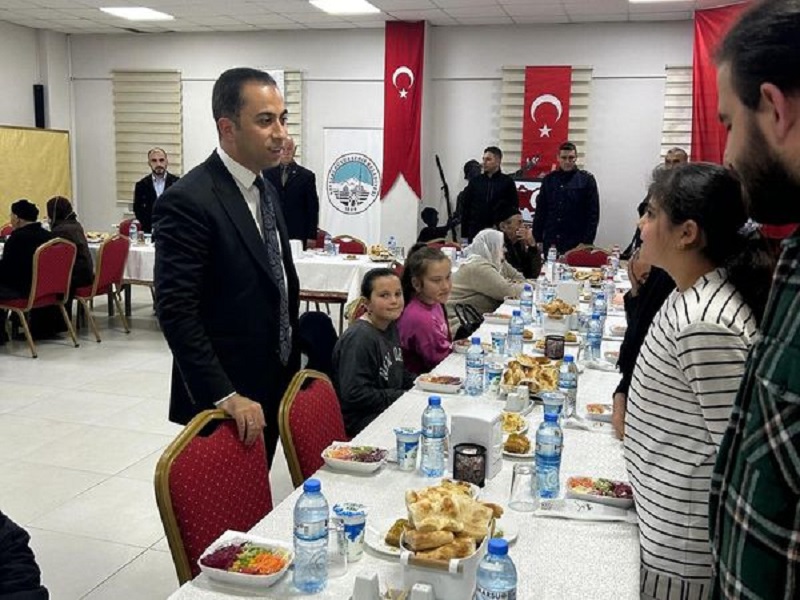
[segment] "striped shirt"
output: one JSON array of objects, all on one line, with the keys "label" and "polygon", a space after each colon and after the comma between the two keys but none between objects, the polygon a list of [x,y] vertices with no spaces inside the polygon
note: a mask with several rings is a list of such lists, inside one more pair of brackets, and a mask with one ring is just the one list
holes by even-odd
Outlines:
[{"label": "striped shirt", "polygon": [[727,425],[735,396],[743,374],[749,345],[756,332],[756,318],[721,268],[703,275],[689,290],[672,292],[657,314],[646,336],[633,373],[626,415],[625,458],[639,516],[641,555],[641,593],[653,598],[705,599],[711,577],[711,559],[708,538],[708,506],[709,486],[718,447]]}]

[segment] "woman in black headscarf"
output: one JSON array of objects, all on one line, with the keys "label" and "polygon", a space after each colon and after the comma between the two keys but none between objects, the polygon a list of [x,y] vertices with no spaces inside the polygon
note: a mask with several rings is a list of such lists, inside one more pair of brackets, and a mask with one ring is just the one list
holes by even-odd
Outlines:
[{"label": "woman in black headscarf", "polygon": [[57,237],[63,238],[75,244],[77,249],[75,264],[73,268],[71,284],[72,289],[92,284],[94,276],[93,271],[93,262],[83,227],[79,222],[71,204],[67,198],[60,196],[55,196],[47,201],[46,208],[52,234]]}]

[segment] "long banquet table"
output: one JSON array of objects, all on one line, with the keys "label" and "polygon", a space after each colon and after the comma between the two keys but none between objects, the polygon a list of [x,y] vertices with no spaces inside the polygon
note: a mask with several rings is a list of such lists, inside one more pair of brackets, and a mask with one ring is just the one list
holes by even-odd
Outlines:
[{"label": "long banquet table", "polygon": [[[539,517],[506,509],[505,518],[519,524],[519,538],[509,549],[518,571],[518,599],[632,599],[638,597],[639,563],[638,529],[635,524],[624,522],[604,523]],[[331,506],[337,502],[356,501],[368,505],[367,526],[380,528],[405,515],[404,490],[430,485],[431,481],[412,473],[398,471],[395,465],[389,463],[376,474],[361,476],[335,472],[323,466],[316,475],[322,482],[322,490]],[[562,492],[568,476],[581,475],[627,480],[621,443],[611,435],[609,426],[588,431],[565,428],[561,476]],[[358,436],[353,442],[387,447],[394,444],[394,426],[418,425],[429,393],[413,389],[405,394]],[[314,597],[341,600],[349,599],[356,575],[378,573],[382,589],[402,587],[402,567],[397,559],[388,559],[366,547],[363,559],[350,565],[345,575],[329,580],[326,589]],[[292,587],[292,578],[289,572],[278,584],[254,595],[219,586],[202,574],[176,591],[169,600],[223,600],[242,596],[262,598],[290,598],[304,595]],[[619,378],[618,373],[587,369],[579,377],[578,412],[583,413],[588,402],[609,402]],[[251,533],[291,543],[294,505],[300,493],[298,488],[252,529]],[[480,499],[506,504],[510,488],[513,463],[518,461],[504,459],[503,469],[482,490]],[[463,395],[441,395],[443,405],[449,416],[478,405],[487,405],[502,408],[502,402],[486,397],[471,398]],[[438,374],[464,375],[465,356],[453,353],[433,371]],[[541,407],[536,407],[528,417],[531,435],[542,419]],[[490,341],[491,331],[506,329],[502,326],[484,324],[478,332],[484,342]],[[625,322],[621,316],[609,316],[608,325]],[[604,342],[604,350],[614,348],[615,342]]]}]

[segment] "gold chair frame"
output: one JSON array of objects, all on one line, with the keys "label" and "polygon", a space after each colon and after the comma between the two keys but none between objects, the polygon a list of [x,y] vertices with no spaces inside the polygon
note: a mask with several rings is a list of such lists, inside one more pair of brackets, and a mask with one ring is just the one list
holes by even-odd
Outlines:
[{"label": "gold chair frame", "polygon": [[[91,309],[93,300],[96,297],[100,274],[102,270],[105,246],[113,240],[124,237],[117,234],[111,238],[106,239],[101,245],[97,252],[98,260],[95,270],[95,276],[92,284],[91,295],[87,298],[76,297],[95,337],[97,342],[101,343],[101,338]],[[121,293],[121,286],[115,282],[111,284],[111,295],[123,324],[126,335],[130,333],[130,328],[122,306]],[[75,317],[77,323],[77,309]]]}]

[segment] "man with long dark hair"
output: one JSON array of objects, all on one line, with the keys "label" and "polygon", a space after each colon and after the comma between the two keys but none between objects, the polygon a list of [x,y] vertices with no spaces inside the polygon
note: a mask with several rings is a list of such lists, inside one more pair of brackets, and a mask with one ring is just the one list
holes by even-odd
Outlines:
[{"label": "man with long dark hair", "polygon": [[[800,597],[800,378],[797,374],[800,357],[800,233],[785,240],[758,338],[751,351],[729,425],[719,450],[711,486],[709,527],[714,571],[712,598],[785,599]],[[780,224],[800,222],[800,0],[771,0],[758,3],[733,26],[718,52],[719,114],[728,131],[725,162],[739,176],[749,202],[751,217],[759,223]]]}]

